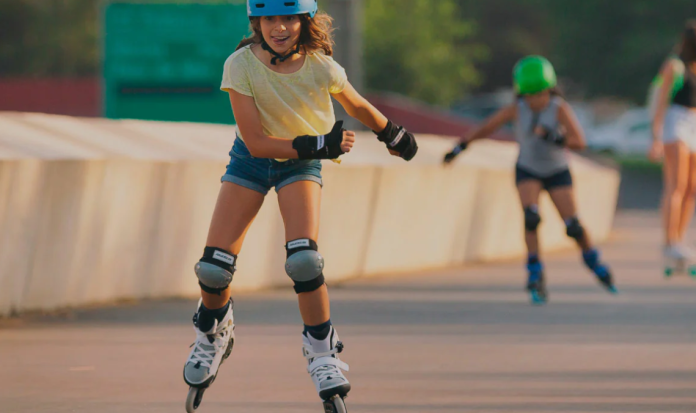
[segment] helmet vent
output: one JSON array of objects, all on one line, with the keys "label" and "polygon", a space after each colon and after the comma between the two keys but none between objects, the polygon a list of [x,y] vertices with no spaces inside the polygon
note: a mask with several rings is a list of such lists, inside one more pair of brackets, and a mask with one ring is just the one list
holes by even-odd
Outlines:
[{"label": "helmet vent", "polygon": [[296,4],[296,2],[292,1],[294,2],[286,2],[283,4],[287,7],[295,6]]},{"label": "helmet vent", "polygon": [[263,8],[265,7],[265,3],[257,3],[256,6],[258,8]]}]

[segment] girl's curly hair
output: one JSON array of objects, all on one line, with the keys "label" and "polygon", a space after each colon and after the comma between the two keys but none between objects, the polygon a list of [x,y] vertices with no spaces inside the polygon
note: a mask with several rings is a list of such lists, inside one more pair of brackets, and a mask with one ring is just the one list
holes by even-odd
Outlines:
[{"label": "girl's curly hair", "polygon": [[[323,12],[319,12],[312,18],[307,14],[302,14],[298,15],[301,22],[301,32],[299,40],[303,54],[311,54],[321,50],[326,56],[332,56],[334,43],[333,34],[334,29],[332,25],[333,19],[327,14]],[[251,44],[262,44],[263,38],[260,26],[260,17],[250,17],[250,24],[252,31],[252,35],[242,40],[237,47],[237,50]]]}]

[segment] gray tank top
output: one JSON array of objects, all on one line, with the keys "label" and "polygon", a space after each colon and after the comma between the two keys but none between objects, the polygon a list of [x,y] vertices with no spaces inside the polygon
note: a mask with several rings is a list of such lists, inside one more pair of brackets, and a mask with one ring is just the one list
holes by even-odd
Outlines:
[{"label": "gray tank top", "polygon": [[519,154],[517,162],[518,167],[541,177],[546,177],[562,171],[568,169],[568,162],[565,149],[554,144],[544,141],[532,132],[538,124],[552,130],[557,130],[559,126],[557,114],[562,101],[561,97],[553,97],[549,105],[539,113],[534,113],[523,99],[519,99],[517,105],[517,119],[514,126],[516,140],[519,145]]}]

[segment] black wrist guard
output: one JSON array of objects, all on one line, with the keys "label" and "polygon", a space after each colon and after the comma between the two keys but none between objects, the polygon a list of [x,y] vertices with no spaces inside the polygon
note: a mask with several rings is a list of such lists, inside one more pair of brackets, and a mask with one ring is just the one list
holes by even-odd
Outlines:
[{"label": "black wrist guard", "polygon": [[468,147],[468,142],[462,141],[456,146],[450,152],[445,155],[443,162],[445,163],[449,163],[453,161],[456,157]]},{"label": "black wrist guard", "polygon": [[416,155],[418,148],[414,135],[409,132],[404,128],[389,121],[386,127],[383,131],[379,132],[374,131],[377,136],[379,141],[384,142],[388,149],[394,150],[399,153],[400,157],[408,161],[412,159]]},{"label": "black wrist guard", "polygon": [[545,141],[554,144],[558,146],[565,146],[566,142],[566,136],[558,131],[549,129],[544,127],[544,134],[540,137]]},{"label": "black wrist guard", "polygon": [[329,134],[325,135],[314,136],[306,135],[297,137],[293,140],[292,147],[297,151],[299,159],[335,159],[344,153],[340,146],[343,140],[343,134],[344,130],[342,127],[344,121],[337,121]]}]

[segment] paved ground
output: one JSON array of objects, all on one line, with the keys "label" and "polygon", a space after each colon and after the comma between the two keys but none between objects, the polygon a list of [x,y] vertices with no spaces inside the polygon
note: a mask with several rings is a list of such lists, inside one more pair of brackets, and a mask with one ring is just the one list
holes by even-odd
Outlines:
[{"label": "paved ground", "polygon": [[[655,213],[622,213],[613,240],[603,249],[615,268],[621,293],[617,298],[603,292],[579,263],[578,253],[549,256],[548,267],[552,303],[540,309],[530,306],[521,290],[523,279],[519,262],[498,264],[352,282],[332,288],[333,318],[347,347],[344,359],[352,366],[349,376],[355,387],[347,401],[350,412],[483,412],[487,413],[696,412],[696,281],[684,277],[667,281],[661,277],[658,249],[659,237]],[[25,318],[0,322],[0,413],[120,412],[182,412],[187,389],[180,375],[193,335],[189,322],[195,302],[185,299],[78,311],[60,316]],[[300,350],[300,321],[293,294],[287,290],[236,296],[237,346],[214,386],[207,393],[200,413],[321,412],[321,407],[305,369]]]}]

